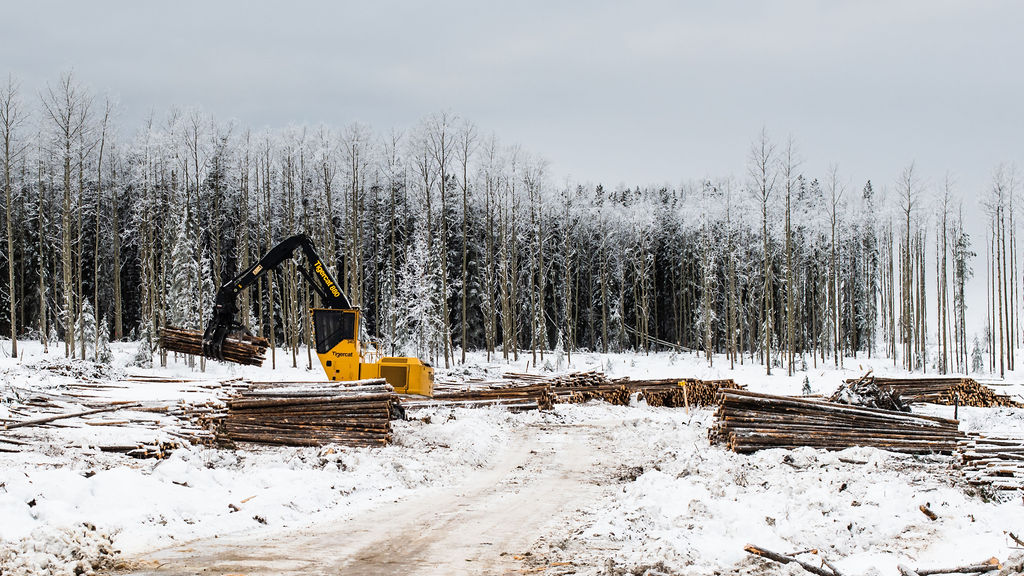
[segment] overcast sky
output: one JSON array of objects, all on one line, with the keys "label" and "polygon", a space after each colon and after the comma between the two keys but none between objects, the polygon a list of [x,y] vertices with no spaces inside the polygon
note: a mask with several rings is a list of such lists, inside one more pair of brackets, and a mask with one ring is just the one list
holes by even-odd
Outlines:
[{"label": "overcast sky", "polygon": [[795,2],[491,2],[427,2],[7,2],[0,25],[0,70],[10,71],[32,95],[70,69],[95,92],[113,94],[120,103],[122,129],[134,131],[151,109],[162,113],[172,105],[200,107],[221,119],[235,118],[252,127],[326,123],[338,126],[360,120],[380,131],[408,127],[430,112],[447,109],[550,160],[553,177],[614,184],[678,183],[687,178],[744,174],[747,150],[763,125],[778,142],[794,136],[809,175],[822,175],[830,162],[838,163],[841,175],[858,189],[868,177],[886,187],[912,159],[927,182],[937,186],[950,170],[967,198],[987,186],[994,165],[1022,159],[1024,117],[1022,2]]},{"label": "overcast sky", "polygon": [[410,127],[429,113],[447,109],[550,161],[552,182],[579,181],[612,185],[675,184],[702,177],[745,176],[748,150],[763,126],[778,143],[795,137],[804,174],[821,177],[832,162],[853,193],[870,177],[878,190],[890,189],[903,168],[913,161],[925,184],[935,190],[949,172],[957,183],[979,256],[970,289],[971,330],[980,330],[984,298],[984,221],[978,203],[997,164],[1021,162],[1024,121],[1024,3],[1009,1],[728,1],[682,2],[434,1],[402,2],[130,1],[5,2],[0,21],[0,72],[13,74],[31,99],[70,69],[95,93],[110,93],[119,103],[121,130],[133,134],[151,110],[163,115],[171,107],[198,107],[222,120],[235,119],[252,128],[324,123],[339,127],[358,120],[382,132]]}]

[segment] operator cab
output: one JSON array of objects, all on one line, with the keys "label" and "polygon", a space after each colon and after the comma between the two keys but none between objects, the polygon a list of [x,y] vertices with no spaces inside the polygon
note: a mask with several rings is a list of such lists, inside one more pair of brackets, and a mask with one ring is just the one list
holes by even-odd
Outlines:
[{"label": "operator cab", "polygon": [[363,353],[358,336],[360,316],[359,309],[312,309],[317,354],[329,379],[333,381],[349,381],[376,378],[383,378],[399,393],[431,396],[433,387],[433,368],[415,357],[387,357],[371,362],[362,362]]}]

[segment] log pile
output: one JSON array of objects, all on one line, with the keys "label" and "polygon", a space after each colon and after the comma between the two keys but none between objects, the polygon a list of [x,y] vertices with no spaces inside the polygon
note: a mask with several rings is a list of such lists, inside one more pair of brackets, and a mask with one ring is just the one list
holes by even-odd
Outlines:
[{"label": "log pile", "polygon": [[[506,378],[549,385],[554,396],[554,403],[582,403],[597,399],[616,405],[628,405],[632,395],[636,394],[651,406],[679,407],[688,406],[708,406],[715,403],[719,389],[740,388],[733,380],[706,380],[671,378],[665,379],[635,380],[627,378],[610,379],[603,373],[595,371],[564,374],[552,377],[531,374],[505,373]],[[685,382],[685,388],[679,384]]]},{"label": "log pile", "polygon": [[393,388],[383,379],[361,381],[358,385],[321,384],[316,386],[254,387],[227,401],[227,412],[217,426],[218,436],[232,442],[251,442],[263,444],[295,446],[317,446],[330,443],[336,443],[351,446],[381,446],[388,442],[391,429],[390,420],[401,415],[401,406]]},{"label": "log pile", "polygon": [[[269,341],[263,338],[239,334],[234,334],[225,339],[222,348],[224,360],[244,365],[261,366],[265,358],[265,353],[269,345]],[[164,327],[160,334],[160,346],[167,351],[200,356],[204,355],[202,346],[203,332],[169,327]]]},{"label": "log pile", "polygon": [[706,380],[686,379],[674,394],[673,404],[664,404],[668,406],[681,406],[685,404],[689,406],[710,406],[718,403],[719,391],[731,389],[745,390],[745,386],[736,384],[732,379]]},{"label": "log pile", "polygon": [[770,448],[794,448],[806,446],[831,450],[839,450],[856,446],[869,446],[897,452],[920,454],[935,453],[952,453],[958,445],[958,422],[954,420],[845,405],[794,397],[776,396],[745,391],[727,389],[720,392],[720,404],[716,414],[718,422],[709,432],[712,441],[723,443],[734,452],[747,453]]},{"label": "log pile", "polygon": [[[874,384],[882,388],[888,388],[899,394],[905,402],[922,402],[945,405],[953,405],[956,401],[962,406],[985,407],[1022,407],[1021,403],[1017,402],[1008,396],[995,393],[991,388],[980,384],[972,378],[953,377],[907,378],[872,377]],[[849,379],[847,383],[855,382],[861,379]]]},{"label": "log pile", "polygon": [[624,383],[627,379],[610,380],[602,372],[590,371],[566,374],[547,379],[547,383],[551,387],[556,403],[582,403],[595,399],[599,399],[614,405],[628,405],[632,391]]},{"label": "log pile", "polygon": [[512,411],[547,410],[551,408],[554,398],[549,386],[543,383],[521,385],[502,384],[481,388],[456,389],[448,388],[436,393],[429,399],[407,401],[403,404],[408,408],[420,408],[444,405],[448,406],[469,407],[502,406]]},{"label": "log pile", "polygon": [[182,402],[168,410],[168,414],[177,418],[179,423],[177,430],[167,432],[173,435],[183,439],[194,445],[215,445],[220,440],[216,432],[227,414],[227,405],[221,400],[210,400],[203,402]]},{"label": "log pile", "polygon": [[1024,440],[1019,438],[987,437],[976,434],[970,434],[959,445],[961,469],[968,483],[978,486],[987,486],[996,490],[1024,490]]},{"label": "log pile", "polygon": [[546,375],[508,372],[499,380],[472,380],[467,383],[443,382],[436,385],[432,399],[414,399],[403,404],[412,409],[454,404],[465,407],[488,406],[505,406],[513,410],[548,409],[555,403],[582,403],[596,399],[616,405],[628,405],[633,394],[637,394],[651,406],[679,407],[688,406],[705,406],[713,404],[720,389],[743,388],[731,380],[662,379],[646,380],[632,380],[628,378],[610,379],[599,371],[587,371],[552,376]]},{"label": "log pile", "polygon": [[635,393],[651,406],[679,407],[690,406],[708,406],[716,403],[718,391],[722,389],[739,388],[733,380],[705,380],[676,378],[647,380],[633,380],[626,378],[610,380],[599,372],[587,372],[556,377],[550,381],[558,403],[573,403],[584,402],[597,398],[616,405],[628,405],[631,395]]}]

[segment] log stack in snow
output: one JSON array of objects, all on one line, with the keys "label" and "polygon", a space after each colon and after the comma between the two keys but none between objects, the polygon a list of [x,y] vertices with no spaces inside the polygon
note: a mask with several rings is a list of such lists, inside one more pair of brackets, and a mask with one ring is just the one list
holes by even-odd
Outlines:
[{"label": "log stack in snow", "polygon": [[401,406],[393,389],[383,378],[352,383],[327,383],[288,385],[280,383],[270,387],[254,387],[227,401],[228,411],[218,427],[219,435],[230,441],[295,446],[316,446],[331,443],[353,446],[380,446],[388,442],[391,429],[390,420],[401,416]]},{"label": "log stack in snow", "polygon": [[546,384],[513,385],[498,385],[484,388],[450,389],[435,392],[431,398],[407,401],[403,404],[409,408],[431,407],[440,405],[466,407],[503,406],[512,411],[520,411],[540,409],[547,410],[551,408],[554,399],[550,389]]},{"label": "log stack in snow", "polygon": [[650,406],[666,406],[677,408],[684,406],[711,406],[718,402],[718,393],[725,389],[742,389],[746,387],[730,379],[722,380],[698,380],[694,378],[686,378],[681,386],[678,379],[674,388],[668,387],[654,383],[648,384],[641,380],[635,380],[642,391],[642,396]]},{"label": "log stack in snow", "polygon": [[[500,380],[479,380],[466,383],[444,382],[436,384],[433,398],[408,400],[402,404],[410,409],[447,405],[457,405],[463,407],[504,406],[512,410],[549,409],[554,403],[581,403],[596,399],[617,405],[628,405],[633,394],[637,394],[651,406],[681,407],[686,406],[707,406],[714,403],[719,389],[741,388],[733,380],[659,379],[653,380],[609,379],[602,372],[588,371],[551,376],[521,373],[505,373]],[[685,388],[679,383],[685,381]]]},{"label": "log stack in snow", "polygon": [[[668,379],[636,380],[625,378],[611,380],[598,371],[563,375],[548,380],[555,395],[557,403],[578,403],[597,398],[616,405],[628,405],[631,396],[636,393],[651,406],[682,407],[687,406],[707,406],[715,403],[719,389],[740,388],[731,380],[704,380],[672,378]],[[680,387],[680,381],[686,384]]]},{"label": "log stack in snow", "polygon": [[831,450],[839,450],[856,446],[868,446],[899,452],[920,454],[933,453],[952,453],[957,447],[959,422],[942,418],[851,406],[801,398],[769,395],[740,390],[723,390],[720,394],[720,405],[717,412],[718,422],[709,433],[713,441],[722,442],[736,452],[747,453],[770,448],[794,448],[806,446]]},{"label": "log stack in snow", "polygon": [[[874,384],[882,388],[888,388],[894,391],[906,402],[922,402],[946,405],[953,405],[956,401],[962,406],[985,407],[1021,407],[1021,404],[1008,396],[995,393],[992,389],[970,378],[954,377],[906,378],[871,377]],[[848,384],[863,379],[849,379]]]},{"label": "log stack in snow", "polygon": [[1024,440],[1018,438],[996,437],[988,437],[976,434],[971,434],[961,442],[960,449],[961,469],[970,485],[985,486],[998,490],[1024,490]]},{"label": "log stack in snow", "polygon": [[624,384],[628,379],[609,380],[602,372],[592,371],[588,372],[579,372],[556,376],[546,380],[554,395],[556,403],[582,403],[595,399],[599,399],[615,405],[628,405],[632,391]]},{"label": "log stack in snow", "polygon": [[[265,353],[269,345],[269,341],[263,338],[244,335],[233,335],[225,339],[222,348],[224,360],[245,365],[261,366],[265,358]],[[204,355],[202,346],[203,332],[169,327],[164,327],[160,334],[160,345],[163,349],[174,352],[200,356]]]}]

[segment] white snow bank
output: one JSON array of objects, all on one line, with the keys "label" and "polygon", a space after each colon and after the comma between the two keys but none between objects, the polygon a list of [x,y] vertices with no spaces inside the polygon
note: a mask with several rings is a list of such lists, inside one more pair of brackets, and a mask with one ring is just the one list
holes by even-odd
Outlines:
[{"label": "white snow bank", "polygon": [[[993,557],[1007,558],[1012,551],[1003,531],[1024,531],[1024,517],[1018,495],[1003,502],[991,501],[960,482],[951,466],[951,456],[915,457],[860,447],[832,453],[808,448],[793,450],[769,450],[742,456],[708,444],[707,431],[714,419],[711,410],[697,410],[689,417],[679,410],[647,409],[630,425],[619,427],[617,443],[631,446],[648,461],[642,474],[590,509],[579,539],[617,550],[610,555],[615,564],[628,567],[650,565],[656,560],[680,574],[733,573],[761,562],[743,552],[744,544],[751,543],[785,553],[814,547],[846,573],[859,574],[875,568],[884,574],[895,574],[897,562],[917,566],[962,565]],[[940,517],[933,523],[918,508],[925,504]]]}]

